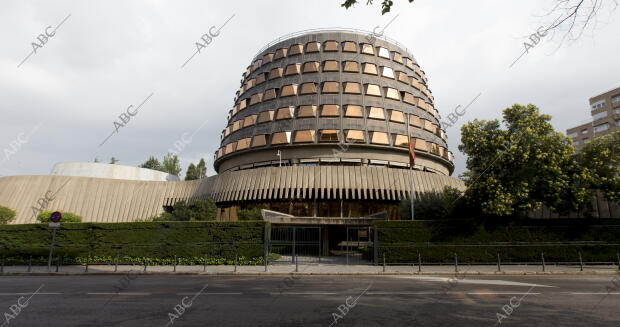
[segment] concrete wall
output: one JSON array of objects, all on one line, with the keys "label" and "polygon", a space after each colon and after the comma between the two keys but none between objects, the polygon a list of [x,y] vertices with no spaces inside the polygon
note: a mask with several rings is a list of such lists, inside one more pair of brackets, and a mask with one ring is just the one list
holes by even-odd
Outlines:
[{"label": "concrete wall", "polygon": [[87,162],[66,162],[56,164],[52,170],[51,175],[66,176],[71,176],[90,177],[116,179],[146,181],[180,181],[178,176],[159,171],[131,166],[101,163]]}]

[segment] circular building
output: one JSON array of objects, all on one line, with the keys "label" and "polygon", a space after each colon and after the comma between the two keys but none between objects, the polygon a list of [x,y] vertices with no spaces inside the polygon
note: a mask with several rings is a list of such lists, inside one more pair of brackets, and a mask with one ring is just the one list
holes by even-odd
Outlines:
[{"label": "circular building", "polygon": [[[221,135],[221,147],[215,152],[214,167],[219,174],[210,189],[219,205],[235,207],[259,207],[299,217],[361,218],[385,211],[390,218],[398,217],[398,202],[410,194],[409,171],[409,134],[412,140],[415,154],[413,193],[441,191],[446,185],[463,189],[462,181],[450,177],[454,168],[452,154],[448,149],[446,139],[425,74],[409,51],[397,42],[368,33],[350,30],[322,30],[297,33],[283,37],[268,45],[256,55],[242,75],[240,88],[236,93],[234,106],[229,112],[227,125]],[[225,179],[227,186],[217,186]]]}]

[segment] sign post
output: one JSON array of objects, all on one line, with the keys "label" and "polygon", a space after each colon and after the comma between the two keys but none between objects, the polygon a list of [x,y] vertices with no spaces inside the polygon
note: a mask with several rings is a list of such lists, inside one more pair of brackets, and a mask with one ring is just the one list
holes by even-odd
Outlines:
[{"label": "sign post", "polygon": [[53,253],[56,231],[59,226],[60,226],[60,222],[62,218],[62,214],[58,211],[54,211],[50,216],[50,221],[49,225],[52,229],[52,238],[51,242],[49,255],[48,260],[48,272],[51,271],[51,265]]}]

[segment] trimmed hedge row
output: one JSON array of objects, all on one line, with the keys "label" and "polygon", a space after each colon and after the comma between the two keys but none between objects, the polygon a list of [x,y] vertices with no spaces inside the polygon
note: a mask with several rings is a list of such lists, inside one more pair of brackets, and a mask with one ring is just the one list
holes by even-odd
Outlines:
[{"label": "trimmed hedge row", "polygon": [[387,263],[417,263],[419,252],[423,262],[442,263],[453,263],[455,252],[460,263],[495,263],[499,252],[502,262],[540,262],[542,252],[548,262],[575,262],[579,260],[578,254],[580,251],[585,262],[609,262],[617,260],[617,253],[620,249],[620,219],[551,219],[547,220],[521,220],[508,222],[500,220],[490,221],[459,220],[407,221],[376,221],[378,244],[377,253],[381,261],[384,252]]},{"label": "trimmed hedge row", "polygon": [[[175,255],[180,258],[191,258],[192,262],[204,261],[204,256],[217,261],[229,262],[237,256],[247,258],[247,262],[258,263],[264,254],[263,238],[266,223],[261,221],[233,222],[151,222],[129,223],[63,223],[56,233],[54,254],[63,256],[68,262],[77,261],[88,256],[92,258],[109,258],[101,261],[108,262],[117,256],[135,258],[129,261],[142,260],[146,257],[173,260]],[[10,260],[23,260],[30,255],[47,258],[52,233],[50,228],[42,224],[0,226],[0,254],[8,256]]]}]

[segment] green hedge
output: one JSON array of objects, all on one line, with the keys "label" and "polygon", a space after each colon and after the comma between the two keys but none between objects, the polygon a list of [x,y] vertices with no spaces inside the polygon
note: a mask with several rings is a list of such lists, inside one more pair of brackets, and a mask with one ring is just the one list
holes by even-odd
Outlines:
[{"label": "green hedge", "polygon": [[442,263],[454,263],[454,252],[461,263],[495,263],[499,252],[502,262],[540,262],[542,252],[548,262],[577,262],[580,251],[585,262],[609,262],[617,260],[617,253],[620,249],[620,219],[550,219],[546,220],[520,220],[507,222],[502,220],[477,221],[473,220],[393,221],[377,221],[378,247],[376,251],[381,261],[384,252],[388,263],[417,263],[419,252],[423,262]]},{"label": "green hedge", "polygon": [[[155,261],[172,262],[175,256],[203,264],[205,254],[209,260],[228,263],[239,255],[247,263],[259,264],[264,253],[263,240],[265,222],[249,221],[247,222],[151,222],[129,223],[63,223],[57,230],[54,253],[65,257],[66,262],[78,262],[90,255],[94,262],[110,263],[118,255],[130,263],[138,262],[147,256]],[[30,224],[26,225],[10,225],[0,226],[0,254],[7,256],[9,260],[21,261],[33,254],[34,258],[44,257],[46,263],[51,239],[51,229],[44,224]]]}]

